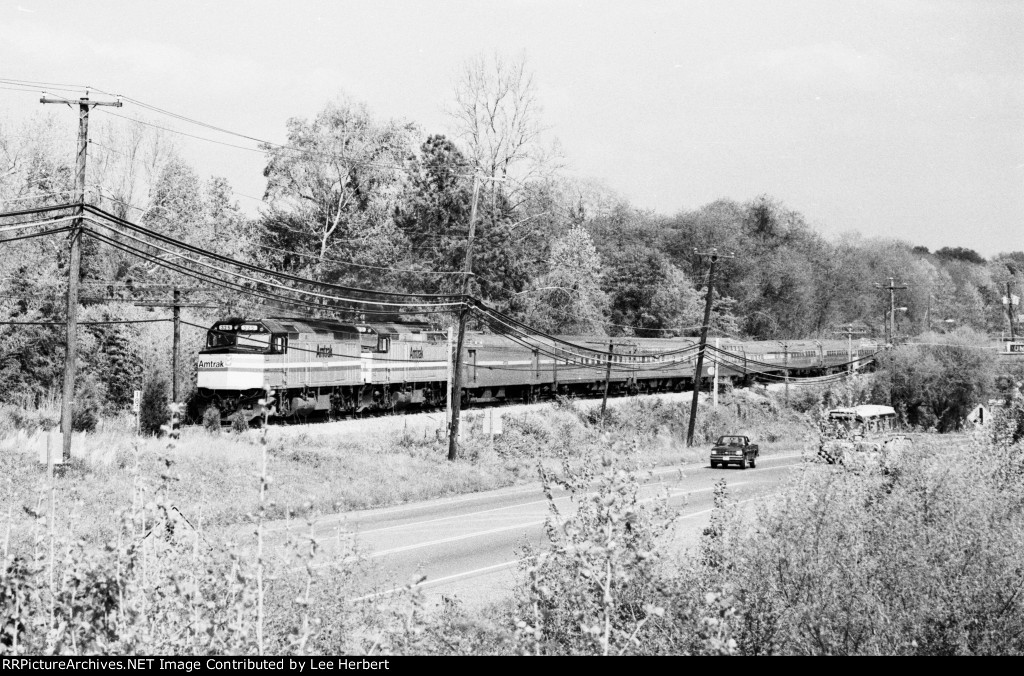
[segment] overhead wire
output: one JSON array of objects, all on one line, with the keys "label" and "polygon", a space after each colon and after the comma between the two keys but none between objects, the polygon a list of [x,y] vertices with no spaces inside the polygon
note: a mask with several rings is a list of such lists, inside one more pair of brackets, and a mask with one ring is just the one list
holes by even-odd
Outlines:
[{"label": "overhead wire", "polygon": [[[76,323],[81,326],[108,325],[131,324],[156,323],[159,322],[172,322],[174,318],[158,318],[156,319],[128,320],[79,321]],[[67,322],[10,321],[0,321],[0,325],[32,325],[55,326],[66,326]]]},{"label": "overhead wire", "polygon": [[[336,290],[348,293],[367,294],[396,298],[423,299],[449,299],[457,297],[457,294],[413,294],[362,289],[308,279],[287,273],[265,269],[255,265],[205,250],[133,223],[92,205],[84,204],[84,210],[132,231],[204,257],[261,274],[307,285]],[[447,307],[452,308],[461,306],[462,300],[443,303],[422,302],[416,303],[397,303],[369,298],[348,299],[332,297],[343,302],[395,307]],[[51,207],[28,209],[11,212],[0,213],[0,217],[8,217],[35,214],[78,207],[80,205],[56,205]],[[93,219],[96,224],[117,231],[105,223]],[[328,296],[309,291],[295,291],[303,294]],[[167,251],[151,242],[143,242],[147,245]],[[179,256],[185,257],[177,252],[167,252]],[[227,272],[236,276],[245,277],[237,273]],[[272,284],[263,280],[255,280],[261,283]]]},{"label": "overhead wire", "polygon": [[[416,294],[362,289],[308,279],[295,275],[261,268],[255,265],[226,256],[205,250],[138,225],[91,205],[85,204],[84,209],[136,232],[217,261],[255,272],[299,283],[327,288],[348,293],[363,293],[396,298],[452,298],[458,294]],[[389,305],[396,304],[367,299],[360,299],[353,302]],[[453,305],[443,303],[439,305]]]},{"label": "overhead wire", "polygon": [[[120,232],[104,223],[90,218],[89,221],[116,232],[119,236],[126,237],[192,264],[211,269],[246,281],[300,294],[337,302],[374,305],[404,308],[440,308],[453,309],[461,306],[461,303],[395,303],[391,302],[349,298],[299,289],[295,289],[273,282],[230,271],[165,248],[126,233]],[[309,284],[331,286],[315,282],[305,282]]]},{"label": "overhead wire", "polygon": [[[340,307],[332,305],[324,305],[292,298],[273,293],[250,288],[236,282],[221,279],[209,274],[196,271],[173,261],[169,261],[154,257],[144,251],[115,240],[100,233],[88,230],[87,233],[114,247],[152,263],[189,277],[233,291],[309,310],[321,311],[328,310],[358,312],[365,314],[372,314],[371,310],[360,308]],[[414,314],[431,314],[430,312],[422,311]],[[191,261],[186,257],[175,254],[180,258]],[[257,285],[266,283],[257,281]]]}]

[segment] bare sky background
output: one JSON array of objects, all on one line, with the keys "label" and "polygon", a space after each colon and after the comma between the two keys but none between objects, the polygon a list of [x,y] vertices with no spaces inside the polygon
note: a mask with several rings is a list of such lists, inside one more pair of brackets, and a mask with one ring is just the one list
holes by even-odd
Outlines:
[{"label": "bare sky background", "polygon": [[[366,102],[378,116],[416,121],[429,133],[451,132],[445,111],[460,65],[476,54],[524,55],[535,76],[549,138],[559,140],[573,174],[599,179],[638,206],[669,215],[723,197],[746,200],[765,192],[801,212],[827,237],[853,230],[868,236],[895,236],[933,248],[964,245],[985,254],[1024,249],[1024,1],[1014,0],[820,2],[797,0],[578,2],[547,0],[240,2],[173,2],[0,0],[0,77],[89,84],[253,136],[283,142],[286,118],[312,115],[340,92]],[[182,153],[202,175],[225,175],[239,193],[260,196],[263,189],[261,154],[187,140]],[[42,109],[37,95],[0,89],[0,122],[6,126]],[[148,114],[147,119],[191,133],[213,134]],[[64,109],[70,139],[77,115]],[[126,106],[119,114],[144,114]]]}]

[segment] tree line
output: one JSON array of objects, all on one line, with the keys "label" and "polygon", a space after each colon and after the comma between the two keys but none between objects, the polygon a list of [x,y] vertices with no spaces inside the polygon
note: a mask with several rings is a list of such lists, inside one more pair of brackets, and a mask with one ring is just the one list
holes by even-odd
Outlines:
[{"label": "tree line", "polygon": [[[884,336],[889,297],[871,284],[892,277],[909,287],[898,294],[897,335],[968,328],[996,336],[1009,328],[1003,300],[1007,281],[1020,290],[1024,252],[1004,253],[986,260],[970,248],[928,249],[898,238],[870,238],[854,233],[827,240],[799,211],[766,194],[743,200],[725,198],[669,216],[638,208],[599,182],[573,177],[544,123],[537,87],[524,61],[481,57],[467,62],[451,95],[449,129],[431,130],[411,121],[380,118],[364,104],[339,96],[312,117],[287,119],[284,144],[264,144],[266,189],[256,216],[247,215],[226,178],[204,177],[183,156],[173,133],[145,124],[98,119],[93,126],[87,199],[119,216],[184,241],[272,269],[332,283],[386,291],[449,293],[460,290],[477,178],[472,294],[544,332],[604,336],[686,336],[698,333],[708,272],[693,250],[713,247],[736,254],[716,274],[712,330],[719,335],[763,340],[836,337],[838,328],[853,324],[870,336]],[[150,318],[161,310],[134,305],[142,299],[169,298],[172,285],[185,286],[185,300],[216,304],[218,310],[187,309],[184,316],[205,325],[217,314],[269,314],[256,301],[193,285],[153,264],[90,241],[83,260],[83,320]],[[41,115],[18,124],[0,122],[0,202],[5,210],[64,202],[72,195],[74,154],[63,117]],[[158,324],[92,326],[84,329],[84,382],[107,407],[124,407],[146,374],[168,373],[170,345],[168,326]],[[0,261],[0,320],[62,322],[68,252],[64,240],[57,238],[9,242]],[[64,338],[61,326],[0,324],[0,389],[8,400],[39,405],[60,386]],[[186,357],[198,349],[202,337],[186,331]],[[181,380],[190,383],[189,361],[185,358]]]}]

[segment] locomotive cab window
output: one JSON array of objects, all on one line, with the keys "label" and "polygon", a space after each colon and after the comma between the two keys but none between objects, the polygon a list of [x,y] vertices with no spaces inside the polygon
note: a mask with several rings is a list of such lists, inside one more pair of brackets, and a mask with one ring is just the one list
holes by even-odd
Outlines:
[{"label": "locomotive cab window", "polygon": [[379,353],[385,353],[389,352],[390,348],[390,337],[383,336],[379,336],[378,338],[376,351]]},{"label": "locomotive cab window", "polygon": [[208,332],[207,343],[207,348],[229,347],[235,345],[235,337],[233,333],[230,333],[224,330],[216,330]]},{"label": "locomotive cab window", "polygon": [[284,354],[287,350],[287,336],[283,334],[273,334],[271,338],[270,347],[270,354]]}]

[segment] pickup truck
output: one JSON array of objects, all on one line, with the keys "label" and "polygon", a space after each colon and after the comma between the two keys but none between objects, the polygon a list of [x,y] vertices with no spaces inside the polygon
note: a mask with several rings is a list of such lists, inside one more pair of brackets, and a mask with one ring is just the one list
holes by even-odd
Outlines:
[{"label": "pickup truck", "polygon": [[745,470],[748,465],[752,468],[756,467],[756,459],[759,454],[759,445],[750,443],[748,436],[736,435],[723,435],[716,441],[711,450],[710,459],[710,464],[712,468],[734,464]]}]

